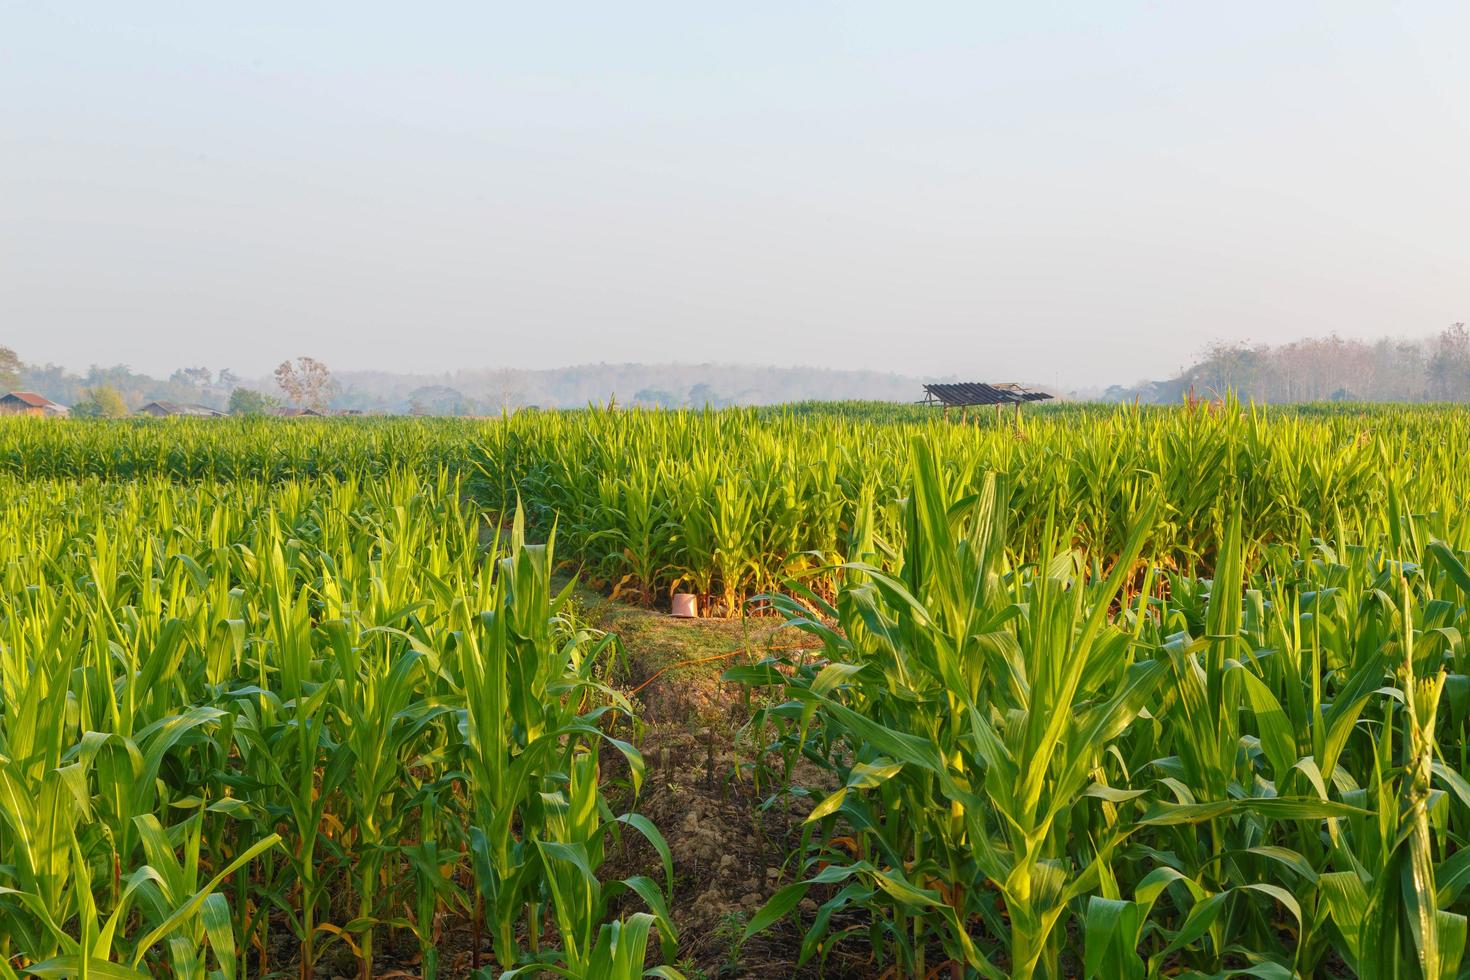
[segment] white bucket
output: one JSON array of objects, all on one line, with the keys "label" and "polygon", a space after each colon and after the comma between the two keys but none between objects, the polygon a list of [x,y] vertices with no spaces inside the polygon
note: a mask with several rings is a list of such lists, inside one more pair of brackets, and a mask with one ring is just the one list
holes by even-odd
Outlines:
[{"label": "white bucket", "polygon": [[697,597],[690,593],[677,593],[672,596],[671,616],[681,618],[697,618],[698,612]]}]

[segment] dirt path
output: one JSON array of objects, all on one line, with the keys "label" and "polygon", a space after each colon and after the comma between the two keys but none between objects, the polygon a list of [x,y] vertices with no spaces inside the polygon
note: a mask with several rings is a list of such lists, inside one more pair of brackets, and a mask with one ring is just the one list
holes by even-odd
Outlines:
[{"label": "dirt path", "polygon": [[[742,944],[741,937],[749,918],[776,890],[792,880],[792,869],[783,865],[800,834],[801,814],[785,812],[780,806],[762,810],[763,794],[741,772],[750,750],[736,744],[749,713],[743,688],[719,680],[727,665],[758,660],[766,650],[807,644],[804,635],[781,627],[779,619],[683,620],[587,594],[581,612],[596,627],[619,635],[627,660],[626,690],[636,690],[637,707],[645,725],[641,747],[648,766],[648,778],[637,808],[665,835],[674,858],[676,886],[670,911],[680,932],[680,969],[692,978],[862,976],[868,972],[830,961],[824,974],[813,966],[796,970],[802,931],[784,922]],[[632,850],[623,866],[608,868],[610,876],[651,872],[652,851]]]}]

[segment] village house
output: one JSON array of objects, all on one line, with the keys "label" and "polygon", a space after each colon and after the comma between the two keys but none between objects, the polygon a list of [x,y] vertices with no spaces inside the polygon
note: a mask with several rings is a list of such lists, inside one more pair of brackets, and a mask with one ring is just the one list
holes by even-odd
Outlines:
[{"label": "village house", "polygon": [[137,413],[158,417],[175,416],[198,417],[222,417],[224,413],[204,405],[195,404],[177,403],[166,401],[151,401],[140,408]]},{"label": "village house", "polygon": [[69,408],[54,402],[34,392],[12,392],[0,397],[0,415],[25,415],[43,417],[63,417],[69,414]]}]

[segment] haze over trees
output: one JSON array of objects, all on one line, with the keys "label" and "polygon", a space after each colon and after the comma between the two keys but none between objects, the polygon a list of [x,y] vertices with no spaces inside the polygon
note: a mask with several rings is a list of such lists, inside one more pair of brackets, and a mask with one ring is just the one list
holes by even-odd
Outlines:
[{"label": "haze over trees", "polygon": [[429,385],[414,390],[410,395],[410,414],[419,415],[461,415],[473,413],[473,403],[459,391],[446,385]]},{"label": "haze over trees", "polygon": [[73,406],[87,398],[87,392],[105,385],[116,390],[128,405],[136,407],[155,400],[200,404],[223,410],[231,393],[242,380],[228,369],[213,374],[202,368],[181,369],[164,379],[133,371],[123,364],[108,367],[93,365],[83,373],[74,373],[62,366],[53,364],[40,365],[20,362],[17,379],[10,381],[0,377],[0,389],[34,391],[61,404]]},{"label": "haze over trees", "polygon": [[[62,404],[72,405],[86,397],[85,392],[100,385],[111,385],[133,407],[155,400],[202,404],[223,411],[262,411],[285,400],[306,408],[313,398],[327,408],[393,413],[496,415],[526,407],[575,408],[616,399],[619,404],[667,408],[771,404],[790,401],[864,399],[912,402],[921,396],[922,379],[877,371],[840,371],[820,368],[706,364],[592,364],[541,370],[486,368],[427,375],[379,371],[333,372],[306,368],[307,382],[326,373],[331,382],[311,393],[281,388],[280,377],[245,378],[228,369],[213,372],[201,367],[179,369],[165,378],[156,378],[122,365],[92,367],[77,373],[56,364],[26,364],[18,358],[17,379],[4,388],[34,390]],[[287,384],[298,384],[304,375],[300,360],[288,363]],[[234,391],[249,391],[233,404]]]},{"label": "haze over trees", "polygon": [[76,374],[60,366],[27,364],[9,348],[0,347],[0,390],[32,390],[63,404],[75,405],[105,386],[133,408],[153,400],[195,403],[240,414],[261,413],[286,401],[303,408],[428,415],[493,415],[522,408],[571,408],[607,403],[646,408],[695,408],[833,400],[917,401],[925,381],[1012,380],[1074,398],[1171,404],[1190,392],[1209,397],[1232,389],[1243,399],[1266,403],[1337,400],[1470,402],[1470,329],[1457,322],[1428,338],[1347,339],[1335,334],[1276,345],[1220,341],[1207,347],[1192,365],[1170,378],[1094,387],[1069,392],[982,368],[957,368],[956,375],[923,378],[876,371],[831,370],[817,367],[701,364],[592,364],[537,370],[500,368],[470,369],[431,375],[370,371],[331,372],[323,362],[306,356],[282,363],[271,378],[245,378],[228,369],[184,368],[158,379],[123,366],[95,366]]},{"label": "haze over trees", "polygon": [[1418,340],[1387,338],[1374,341],[1347,339],[1334,335],[1275,345],[1218,342],[1209,346],[1197,362],[1174,378],[1109,388],[1101,394],[1104,400],[1173,403],[1192,388],[1199,395],[1214,396],[1231,389],[1244,399],[1265,403],[1347,400],[1399,402],[1470,401],[1470,335],[1464,323],[1455,323],[1431,338]]},{"label": "haze over trees", "polygon": [[834,370],[807,366],[757,366],[753,365],[600,363],[552,369],[471,369],[432,375],[404,375],[387,372],[335,372],[341,388],[332,401],[333,407],[380,411],[400,411],[416,402],[430,413],[455,400],[443,388],[457,393],[473,414],[494,415],[521,407],[574,408],[616,400],[619,405],[666,408],[773,404],[792,401],[865,399],[912,402],[921,398],[924,379],[887,372]]}]

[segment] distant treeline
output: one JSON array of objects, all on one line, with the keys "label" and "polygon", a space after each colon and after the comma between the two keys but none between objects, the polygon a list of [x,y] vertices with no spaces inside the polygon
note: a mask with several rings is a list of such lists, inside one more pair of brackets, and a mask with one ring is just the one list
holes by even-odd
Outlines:
[{"label": "distant treeline", "polygon": [[803,400],[847,400],[914,401],[923,397],[922,379],[875,371],[830,370],[821,368],[707,364],[614,364],[600,363],[545,370],[480,369],[433,375],[411,375],[382,372],[344,372],[337,375],[340,386],[332,407],[372,410],[412,410],[416,405],[431,414],[497,414],[505,407],[575,408],[614,401],[618,404],[667,407],[712,407],[764,405]]},{"label": "distant treeline", "polygon": [[[83,373],[74,373],[56,364],[38,365],[20,362],[16,379],[6,386],[38,393],[62,405],[75,406],[92,397],[100,390],[111,389],[121,397],[127,408],[135,410],[150,401],[163,401],[199,404],[222,410],[227,407],[232,392],[238,387],[257,387],[228,369],[216,372],[206,368],[187,368],[178,370],[166,378],[157,378],[133,371],[124,365],[106,367],[94,365]],[[274,392],[275,387],[272,381],[268,387]]]},{"label": "distant treeline", "polygon": [[[490,415],[521,408],[579,408],[592,404],[676,408],[748,406],[857,400],[911,404],[922,397],[924,381],[1027,379],[919,378],[884,372],[720,364],[598,364],[544,370],[474,369],[432,375],[369,371],[334,372],[326,389],[325,408],[387,414]],[[1470,332],[1462,322],[1426,339],[1349,340],[1335,335],[1275,345],[1218,342],[1209,346],[1195,364],[1170,379],[1055,393],[1072,399],[1167,404],[1180,402],[1191,391],[1207,399],[1233,390],[1241,399],[1264,403],[1343,401],[1409,402],[1470,400]],[[266,401],[290,402],[273,378],[244,378],[227,369],[185,368],[159,379],[119,365],[73,373],[57,365],[34,365],[14,356],[0,365],[0,388],[30,389],[65,405],[77,405],[101,389],[112,389],[132,411],[152,400],[199,404],[226,411],[237,388],[257,392]]]},{"label": "distant treeline", "polygon": [[1434,337],[1418,340],[1386,338],[1370,342],[1346,339],[1335,335],[1280,344],[1214,343],[1206,349],[1200,361],[1173,379],[1110,387],[1101,394],[1104,401],[1178,402],[1191,391],[1210,398],[1232,390],[1243,400],[1270,403],[1336,401],[1420,402],[1425,401],[1470,401],[1470,334],[1464,323],[1455,323]]},{"label": "distant treeline", "polygon": [[[591,364],[550,370],[484,369],[429,375],[382,372],[333,372],[326,400],[326,408],[392,414],[489,415],[524,407],[571,408],[610,403],[655,407],[756,406],[798,401],[866,400],[912,402],[922,397],[922,379],[882,372],[708,364]],[[272,378],[244,378],[227,369],[215,371],[202,367],[181,369],[161,379],[120,366],[96,366],[77,374],[60,366],[19,363],[12,387],[35,391],[66,406],[78,404],[103,387],[116,391],[131,410],[151,401],[194,403],[226,411],[235,388],[247,388],[283,402],[289,401]]]}]

